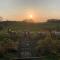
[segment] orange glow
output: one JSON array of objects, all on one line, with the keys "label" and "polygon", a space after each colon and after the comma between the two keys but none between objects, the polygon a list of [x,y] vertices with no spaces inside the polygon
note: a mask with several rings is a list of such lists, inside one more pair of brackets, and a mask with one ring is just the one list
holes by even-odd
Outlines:
[{"label": "orange glow", "polygon": [[31,18],[32,19],[33,18],[32,14],[28,16]]},{"label": "orange glow", "polygon": [[40,12],[33,10],[29,10],[31,9],[24,11],[22,15],[21,16],[18,12],[17,15],[15,15],[7,16],[8,19],[12,20],[21,21],[25,20],[25,19],[29,21],[30,20],[32,20],[34,22],[45,22],[47,18],[46,16],[47,15],[43,13],[45,12],[40,11]]}]

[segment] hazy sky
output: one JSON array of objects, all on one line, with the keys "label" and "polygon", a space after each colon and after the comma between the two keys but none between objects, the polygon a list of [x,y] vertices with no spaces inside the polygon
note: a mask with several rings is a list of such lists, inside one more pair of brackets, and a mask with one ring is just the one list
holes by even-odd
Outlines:
[{"label": "hazy sky", "polygon": [[[35,19],[36,22],[38,20],[38,21],[44,21],[45,19],[47,19],[47,18],[57,18],[60,19],[60,0],[0,0],[0,16],[4,17],[5,18],[9,19],[9,20],[22,20],[22,19],[31,18],[29,16],[32,15],[32,19]],[[36,20],[36,19],[38,19]]]}]

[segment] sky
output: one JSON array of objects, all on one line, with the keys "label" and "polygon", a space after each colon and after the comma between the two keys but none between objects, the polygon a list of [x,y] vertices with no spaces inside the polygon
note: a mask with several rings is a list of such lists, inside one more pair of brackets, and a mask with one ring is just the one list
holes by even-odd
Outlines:
[{"label": "sky", "polygon": [[39,22],[43,21],[41,22],[43,22],[47,20],[48,19],[60,19],[60,0],[0,0],[0,16],[4,18],[5,19],[11,20],[12,22],[12,20],[21,21],[25,19],[31,19],[36,22],[38,21]]}]

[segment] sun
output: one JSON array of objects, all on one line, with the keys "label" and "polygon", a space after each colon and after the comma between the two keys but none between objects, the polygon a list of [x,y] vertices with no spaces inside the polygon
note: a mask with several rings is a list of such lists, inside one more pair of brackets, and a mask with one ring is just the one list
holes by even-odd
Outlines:
[{"label": "sun", "polygon": [[29,14],[29,18],[32,19],[33,17],[32,13],[30,16]]}]

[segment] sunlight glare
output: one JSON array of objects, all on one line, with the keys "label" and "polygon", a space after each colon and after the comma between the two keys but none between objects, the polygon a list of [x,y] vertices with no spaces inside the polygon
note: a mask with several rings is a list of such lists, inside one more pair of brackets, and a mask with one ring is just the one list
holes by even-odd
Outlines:
[{"label": "sunlight glare", "polygon": [[33,16],[31,14],[30,16],[31,20]]}]

